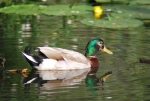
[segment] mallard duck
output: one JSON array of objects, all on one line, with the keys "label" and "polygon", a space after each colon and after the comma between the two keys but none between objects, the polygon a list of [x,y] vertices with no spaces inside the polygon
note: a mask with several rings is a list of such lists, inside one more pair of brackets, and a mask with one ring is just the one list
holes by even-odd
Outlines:
[{"label": "mallard duck", "polygon": [[22,52],[23,55],[32,67],[37,69],[38,70],[68,70],[83,69],[92,67],[93,68],[98,66],[98,60],[96,56],[96,53],[99,51],[105,52],[109,54],[114,54],[106,48],[103,40],[99,38],[95,38],[95,39],[90,40],[87,45],[85,49],[85,55],[82,54],[78,52],[71,50],[59,48],[53,47],[37,47],[37,55],[31,53],[32,48],[29,46],[26,47],[24,51],[25,52]]}]

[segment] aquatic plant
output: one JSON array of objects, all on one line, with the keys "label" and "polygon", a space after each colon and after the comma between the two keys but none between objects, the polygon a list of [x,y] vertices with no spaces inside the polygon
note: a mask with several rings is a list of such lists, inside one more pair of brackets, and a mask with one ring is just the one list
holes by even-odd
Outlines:
[{"label": "aquatic plant", "polygon": [[[57,16],[67,16],[78,15],[82,15],[83,19],[79,21],[81,22],[81,23],[89,26],[107,28],[114,28],[112,29],[119,28],[125,28],[141,26],[143,23],[141,20],[150,18],[150,14],[149,12],[150,8],[149,6],[137,5],[140,4],[145,4],[145,3],[149,4],[149,1],[147,0],[142,1],[142,2],[139,0],[136,0],[129,2],[130,1],[122,2],[123,4],[117,5],[104,5],[98,6],[100,5],[93,6],[95,7],[86,4],[82,5],[69,5],[65,4],[57,5],[42,5],[28,4],[14,5],[2,8],[0,8],[0,12],[4,13],[8,13],[23,15],[34,15],[41,14]],[[100,0],[96,0],[96,2],[120,2],[122,1],[116,0],[104,0],[106,1]],[[130,5],[123,5],[127,3]]]}]

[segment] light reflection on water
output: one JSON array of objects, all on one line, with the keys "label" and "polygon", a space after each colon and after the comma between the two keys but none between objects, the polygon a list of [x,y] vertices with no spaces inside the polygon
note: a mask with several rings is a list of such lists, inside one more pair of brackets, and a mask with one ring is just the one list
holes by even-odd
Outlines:
[{"label": "light reflection on water", "polygon": [[[139,64],[139,58],[149,58],[150,51],[149,50],[150,41],[149,36],[150,31],[149,28],[141,27],[133,29],[111,30],[110,29],[94,28],[82,25],[78,22],[72,22],[72,24],[69,24],[64,27],[62,23],[62,17],[47,17],[43,15],[38,18],[34,17],[30,17],[28,21],[20,19],[20,24],[13,24],[17,21],[15,19],[13,23],[11,22],[7,21],[1,30],[0,42],[2,46],[0,48],[0,56],[5,57],[7,61],[6,60],[4,71],[0,73],[0,96],[2,101],[15,100],[21,101],[22,100],[35,100],[42,101],[43,99],[50,100],[84,100],[89,101],[93,100],[97,101],[102,100],[149,100],[149,88],[150,90],[149,81],[149,64]],[[100,61],[100,66],[99,70],[96,74],[96,78],[99,78],[109,71],[113,71],[113,73],[104,83],[104,85],[94,85],[90,86],[86,84],[85,79],[87,75],[85,73],[84,77],[77,82],[76,80],[72,85],[68,84],[74,80],[72,79],[66,80],[66,82],[62,84],[62,80],[57,80],[51,86],[51,81],[46,80],[42,80],[39,73],[31,73],[31,68],[24,58],[22,57],[21,53],[26,45],[39,46],[52,46],[75,50],[80,52],[84,54],[84,49],[87,43],[90,39],[95,37],[99,37],[103,39],[108,49],[114,52],[114,55],[110,55],[103,53],[98,53],[98,57]],[[28,77],[25,79],[22,75],[10,73],[6,72],[5,70],[10,69],[16,69],[19,68],[29,68],[28,73]],[[22,84],[30,77],[37,77],[33,82],[26,85]]]}]

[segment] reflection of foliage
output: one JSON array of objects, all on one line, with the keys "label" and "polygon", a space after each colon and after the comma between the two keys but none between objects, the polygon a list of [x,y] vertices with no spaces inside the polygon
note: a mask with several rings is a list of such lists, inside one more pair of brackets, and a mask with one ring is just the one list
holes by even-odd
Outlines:
[{"label": "reflection of foliage", "polygon": [[2,57],[0,57],[0,63],[2,66],[3,68],[4,66],[4,62],[5,64],[6,59]]}]

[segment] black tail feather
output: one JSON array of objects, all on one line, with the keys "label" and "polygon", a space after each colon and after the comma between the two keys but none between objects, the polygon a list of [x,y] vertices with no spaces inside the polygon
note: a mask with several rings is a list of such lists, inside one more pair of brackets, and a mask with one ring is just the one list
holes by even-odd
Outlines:
[{"label": "black tail feather", "polygon": [[39,50],[38,49],[38,54],[41,58],[45,59],[49,58]]},{"label": "black tail feather", "polygon": [[29,55],[30,55],[33,48],[31,47],[33,46],[27,46],[24,50],[25,53]]},{"label": "black tail feather", "polygon": [[31,66],[39,66],[40,63],[44,61],[42,59],[44,58],[38,55],[34,55],[30,52],[34,49],[32,48],[34,47],[28,46],[24,49],[24,53],[32,57],[37,63],[34,62],[29,59],[25,56],[24,56],[28,62]]}]

